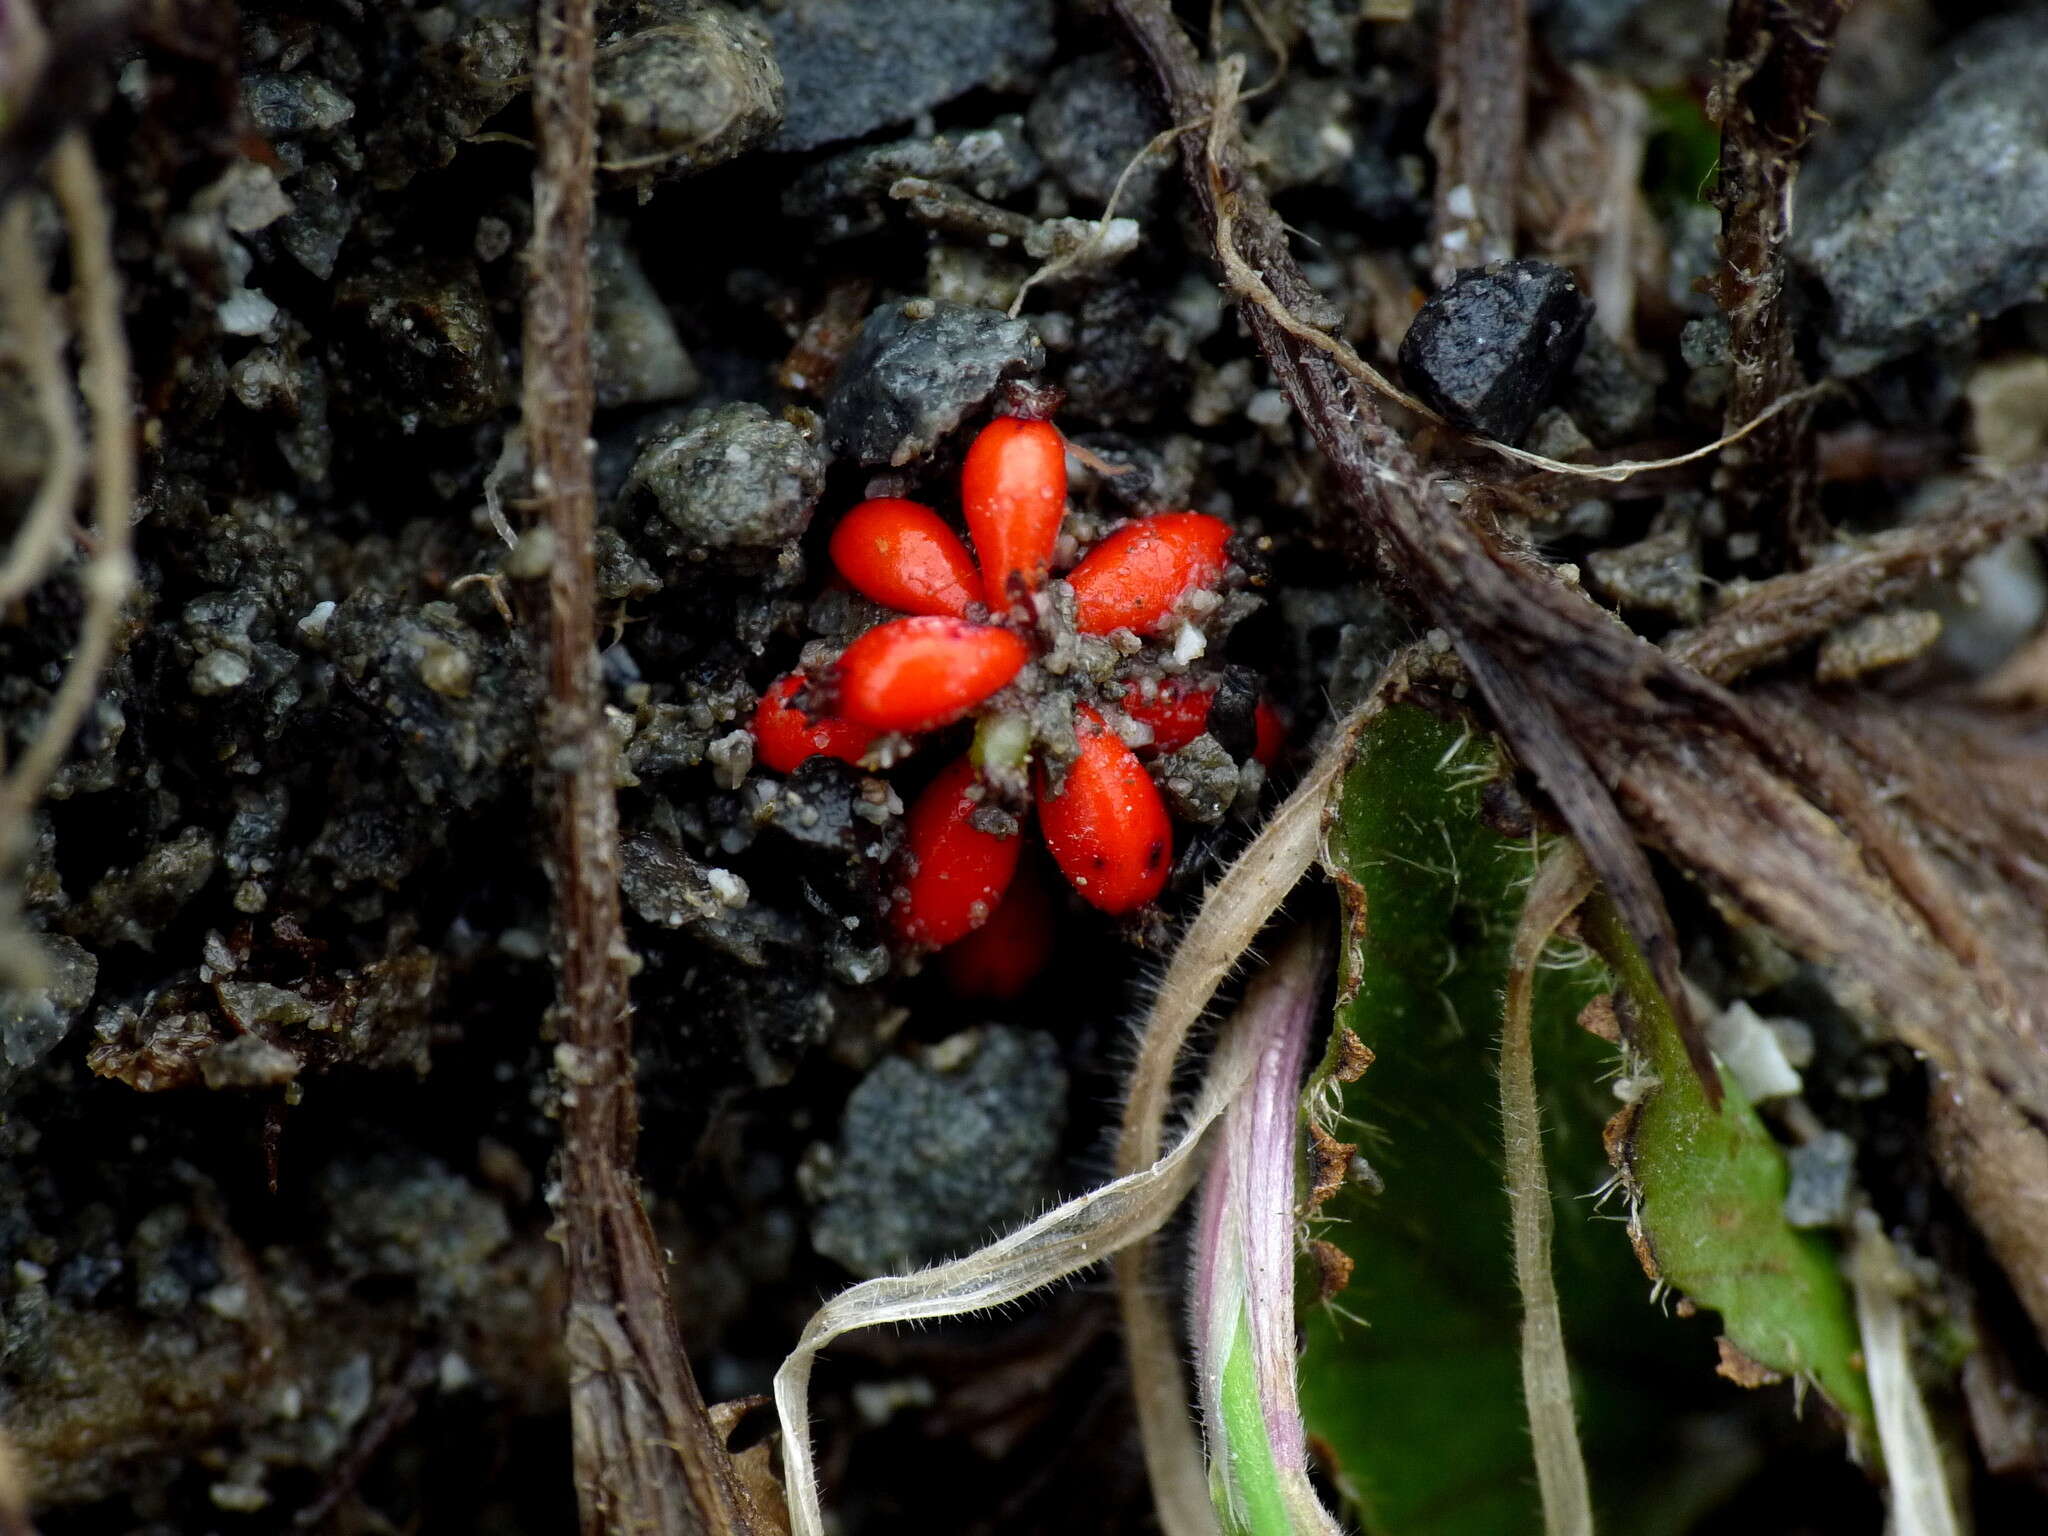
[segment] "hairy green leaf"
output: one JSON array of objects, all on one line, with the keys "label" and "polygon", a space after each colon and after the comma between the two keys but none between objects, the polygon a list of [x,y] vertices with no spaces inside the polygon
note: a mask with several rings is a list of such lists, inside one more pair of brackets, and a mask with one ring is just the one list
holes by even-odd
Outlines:
[{"label": "hairy green leaf", "polygon": [[1716,1112],[1688,1068],[1675,1024],[1639,952],[1611,906],[1596,895],[1586,913],[1589,936],[1614,966],[1638,1019],[1635,1040],[1658,1084],[1619,1128],[1616,1143],[1631,1178],[1643,1251],[1663,1280],[1699,1305],[1720,1311],[1724,1335],[1745,1355],[1773,1371],[1815,1383],[1841,1414],[1858,1445],[1873,1451],[1877,1443],[1868,1380],[1855,1361],[1861,1342],[1835,1246],[1820,1234],[1789,1228],[1781,1214],[1789,1177],[1784,1156],[1731,1076],[1725,1073],[1726,1097]]},{"label": "hairy green leaf", "polygon": [[[1306,1420],[1353,1512],[1370,1536],[1479,1536],[1542,1529],[1519,1368],[1520,1299],[1515,1288],[1503,1176],[1495,1057],[1511,938],[1541,847],[1530,833],[1509,834],[1516,815],[1493,743],[1414,705],[1399,705],[1367,727],[1339,795],[1329,857],[1352,923],[1332,1053],[1307,1090],[1312,1111],[1340,1094],[1343,1119],[1329,1128],[1369,1160],[1374,1179],[1354,1177],[1323,1205],[1313,1235],[1341,1247],[1355,1265],[1349,1286],[1307,1316],[1300,1388]],[[1577,1024],[1585,1004],[1613,987],[1611,972],[1589,950],[1553,945],[1535,988],[1532,1031],[1555,1219],[1553,1263],[1574,1374],[1577,1412],[1601,1525],[1646,1536],[1682,1530],[1749,1469],[1733,1441],[1713,1450],[1688,1440],[1688,1425],[1735,1390],[1711,1375],[1717,1354],[1709,1321],[1667,1316],[1630,1250],[1618,1196],[1604,1210],[1593,1197],[1612,1182],[1601,1131],[1616,1110],[1617,1049]],[[1346,1027],[1376,1054],[1370,1070],[1346,1087],[1332,1076]]]}]

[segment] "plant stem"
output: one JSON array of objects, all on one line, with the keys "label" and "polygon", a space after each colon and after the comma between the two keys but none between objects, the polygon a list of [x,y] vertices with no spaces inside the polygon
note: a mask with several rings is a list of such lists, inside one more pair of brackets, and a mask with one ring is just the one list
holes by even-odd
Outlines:
[{"label": "plant stem", "polygon": [[617,885],[618,821],[597,656],[593,561],[595,506],[588,441],[594,405],[590,344],[591,286],[589,260],[595,166],[593,0],[539,0],[533,81],[536,150],[522,412],[535,499],[544,507],[554,546],[549,568],[548,694],[542,720],[539,780],[555,819],[552,862],[560,975],[557,1011],[564,1139],[556,1204],[562,1220],[569,1295],[565,1323],[576,1481],[584,1536],[612,1533],[737,1533],[758,1529],[748,1500],[711,1425],[683,1349],[669,1296],[664,1258],[640,1199],[634,1167],[638,1125],[627,979],[631,956],[622,926]]}]

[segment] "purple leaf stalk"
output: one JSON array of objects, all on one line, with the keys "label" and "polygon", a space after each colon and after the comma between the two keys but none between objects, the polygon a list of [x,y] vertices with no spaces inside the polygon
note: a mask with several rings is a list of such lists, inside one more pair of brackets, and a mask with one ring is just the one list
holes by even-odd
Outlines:
[{"label": "purple leaf stalk", "polygon": [[1211,1493],[1219,1520],[1229,1536],[1335,1536],[1341,1527],[1322,1506],[1306,1474],[1306,1439],[1296,1387],[1294,1300],[1298,1173],[1302,1146],[1302,1077],[1331,958],[1330,945],[1320,934],[1298,933],[1248,991],[1233,1025],[1257,1042],[1253,1073],[1223,1115],[1219,1144],[1207,1173],[1196,1236],[1190,1304],[1200,1403],[1207,1434]]}]

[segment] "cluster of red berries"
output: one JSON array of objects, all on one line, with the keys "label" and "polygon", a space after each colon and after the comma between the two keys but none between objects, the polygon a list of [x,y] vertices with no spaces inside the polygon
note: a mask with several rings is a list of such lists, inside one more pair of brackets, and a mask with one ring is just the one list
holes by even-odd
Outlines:
[{"label": "cluster of red berries", "polygon": [[[1049,421],[1001,416],[981,431],[967,454],[961,480],[961,509],[980,564],[932,508],[895,497],[864,501],[843,518],[830,538],[830,557],[842,578],[861,594],[904,615],[861,633],[817,679],[793,671],[768,688],[753,719],[757,762],[784,774],[818,754],[853,763],[886,759],[891,736],[932,732],[979,714],[974,747],[935,778],[911,807],[891,915],[896,937],[906,947],[936,949],[969,940],[987,991],[1013,990],[1037,968],[1049,939],[1050,899],[1029,878],[1019,879],[1021,817],[1032,799],[1053,861],[1081,897],[1108,914],[1128,914],[1157,898],[1172,866],[1173,834],[1169,811],[1142,760],[1095,704],[1073,703],[1073,748],[1048,750],[1027,710],[991,705],[1047,647],[1047,634],[1065,624],[1079,636],[1114,637],[1128,656],[1171,627],[1195,593],[1214,593],[1230,569],[1229,526],[1206,514],[1173,511],[1128,522],[1094,545],[1063,577],[1071,596],[1051,622],[1047,590],[1067,499],[1066,444]],[[1127,682],[1112,709],[1149,730],[1149,749],[1176,752],[1205,731],[1217,689],[1182,675]],[[1279,718],[1261,701],[1257,715],[1257,757],[1269,763],[1282,745]]]}]

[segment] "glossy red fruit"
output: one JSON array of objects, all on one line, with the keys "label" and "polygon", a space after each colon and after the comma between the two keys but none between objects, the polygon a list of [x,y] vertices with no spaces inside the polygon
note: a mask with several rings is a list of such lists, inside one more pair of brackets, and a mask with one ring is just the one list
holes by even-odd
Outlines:
[{"label": "glossy red fruit", "polygon": [[983,575],[988,601],[997,610],[1007,609],[1023,591],[1036,590],[1046,579],[1065,508],[1067,485],[1064,439],[1051,422],[1004,417],[988,423],[970,447],[962,472],[962,508]]},{"label": "glossy red fruit", "polygon": [[1053,951],[1056,917],[1052,897],[1043,878],[1027,864],[1019,868],[1007,892],[986,923],[945,949],[944,965],[954,991],[963,996],[1005,1000],[1018,996],[1046,966]]},{"label": "glossy red fruit", "polygon": [[1150,727],[1153,733],[1152,750],[1172,752],[1188,745],[1206,729],[1214,695],[1214,689],[1194,686],[1181,679],[1162,680],[1148,699],[1141,684],[1133,682],[1128,685],[1122,704],[1124,713]]},{"label": "glossy red fruit", "polygon": [[982,926],[996,910],[1014,875],[1022,842],[1020,835],[1000,835],[976,829],[969,817],[983,802],[975,790],[978,774],[972,761],[964,757],[944,770],[918,798],[906,818],[905,858],[901,881],[904,891],[890,914],[899,940],[912,946],[939,947],[952,944]]},{"label": "glossy red fruit", "polygon": [[1286,746],[1285,725],[1276,708],[1268,700],[1261,698],[1255,708],[1255,739],[1254,758],[1269,769],[1278,759]]},{"label": "glossy red fruit", "polygon": [[982,601],[981,579],[963,543],[936,513],[918,502],[882,497],[858,504],[843,518],[833,533],[828,550],[836,568],[857,591],[886,606],[913,615],[964,617],[969,604]]},{"label": "glossy red fruit", "polygon": [[1172,859],[1172,829],[1167,809],[1145,768],[1095,711],[1084,706],[1076,714],[1079,753],[1055,795],[1041,769],[1039,813],[1045,840],[1063,874],[1086,901],[1106,912],[1121,915],[1153,901],[1164,885]]},{"label": "glossy red fruit", "polygon": [[843,653],[837,667],[837,711],[844,719],[881,731],[924,732],[951,723],[1009,683],[1029,658],[1027,642],[1009,630],[944,617],[914,617],[884,623],[860,635]]},{"label": "glossy red fruit", "polygon": [[1203,513],[1183,512],[1156,515],[1122,527],[1098,544],[1066,577],[1077,598],[1076,624],[1083,633],[1104,634],[1123,627],[1142,634],[1156,630],[1188,590],[1216,584],[1227,565],[1228,525]]},{"label": "glossy red fruit", "polygon": [[809,757],[823,755],[851,763],[860,762],[878,733],[874,730],[843,719],[809,716],[788,702],[805,686],[803,674],[795,671],[778,680],[764,694],[752,719],[757,761],[775,773],[791,773]]}]

